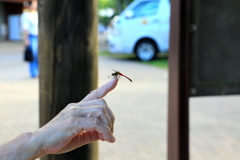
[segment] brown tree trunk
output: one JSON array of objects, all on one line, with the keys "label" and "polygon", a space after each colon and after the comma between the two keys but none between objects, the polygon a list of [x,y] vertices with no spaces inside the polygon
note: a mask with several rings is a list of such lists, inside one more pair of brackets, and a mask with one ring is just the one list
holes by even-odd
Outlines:
[{"label": "brown tree trunk", "polygon": [[[68,104],[72,102],[78,102],[88,94],[92,90],[97,88],[97,40],[97,0],[69,0],[65,1],[55,0],[38,0],[39,20],[39,55],[40,77],[40,127],[45,124],[55,116]],[[58,155],[49,155],[41,158],[41,160],[97,160],[98,156],[97,143],[91,143],[93,144],[86,145],[69,153]]]}]

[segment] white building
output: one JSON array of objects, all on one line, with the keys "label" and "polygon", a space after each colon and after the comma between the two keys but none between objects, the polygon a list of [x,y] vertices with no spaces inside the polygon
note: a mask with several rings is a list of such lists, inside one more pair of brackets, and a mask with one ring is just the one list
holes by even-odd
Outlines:
[{"label": "white building", "polygon": [[2,40],[6,40],[15,41],[22,40],[22,35],[20,25],[20,16],[23,10],[23,4],[24,0],[0,0],[0,41]]}]

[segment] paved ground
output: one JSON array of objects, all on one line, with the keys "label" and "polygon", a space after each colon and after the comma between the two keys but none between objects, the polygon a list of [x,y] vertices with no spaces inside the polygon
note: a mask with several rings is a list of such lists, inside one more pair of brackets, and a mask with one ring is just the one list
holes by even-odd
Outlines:
[{"label": "paved ground", "polygon": [[[166,158],[167,97],[168,74],[166,70],[140,64],[134,62],[105,57],[99,57],[99,85],[109,81],[107,77],[111,72],[111,68],[117,69],[128,75],[133,79],[133,84],[122,77],[119,84],[116,89],[106,96],[105,98],[115,114],[116,118],[115,135],[117,139],[117,143],[111,144],[104,142],[99,143],[99,160],[165,160]],[[190,99],[191,128],[191,160],[240,160],[240,127],[239,123],[240,119],[240,96],[223,96],[221,97],[203,97]],[[0,143],[3,143],[15,137],[24,131],[33,130],[38,128],[38,79],[30,79],[28,73],[28,65],[22,61],[22,52],[23,48],[20,43],[1,43],[0,44],[0,136]]]}]

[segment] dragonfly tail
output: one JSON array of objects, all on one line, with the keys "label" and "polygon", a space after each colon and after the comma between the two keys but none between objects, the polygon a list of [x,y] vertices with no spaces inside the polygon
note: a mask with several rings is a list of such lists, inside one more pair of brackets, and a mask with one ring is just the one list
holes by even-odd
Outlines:
[{"label": "dragonfly tail", "polygon": [[130,81],[133,82],[130,78],[120,73],[118,74],[126,78]]}]

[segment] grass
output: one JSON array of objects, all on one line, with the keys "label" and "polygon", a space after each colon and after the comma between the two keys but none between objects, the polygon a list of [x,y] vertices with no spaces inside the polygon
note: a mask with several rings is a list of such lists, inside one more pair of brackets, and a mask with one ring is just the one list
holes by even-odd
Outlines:
[{"label": "grass", "polygon": [[156,59],[149,61],[141,61],[136,58],[134,54],[128,54],[130,55],[122,54],[111,54],[110,52],[104,51],[103,52],[99,52],[99,55],[102,56],[107,56],[119,59],[122,59],[129,60],[144,64],[154,66],[159,68],[168,69],[168,59],[166,55],[162,56],[164,55],[159,55]]}]

